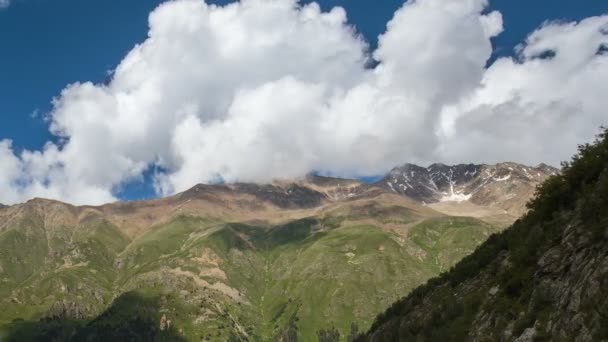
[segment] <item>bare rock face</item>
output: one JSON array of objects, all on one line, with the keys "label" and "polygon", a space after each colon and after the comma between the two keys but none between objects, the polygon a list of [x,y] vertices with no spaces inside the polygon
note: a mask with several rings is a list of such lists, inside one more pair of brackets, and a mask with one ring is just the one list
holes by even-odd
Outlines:
[{"label": "bare rock face", "polygon": [[91,307],[84,304],[73,302],[60,301],[53,304],[50,309],[48,313],[46,318],[53,320],[82,320],[88,318],[92,313]]},{"label": "bare rock face", "polygon": [[536,167],[531,167],[515,163],[501,163],[496,165],[476,164],[462,164],[450,166],[442,164],[433,164],[426,168],[411,164],[407,164],[395,168],[375,185],[385,189],[411,198],[425,204],[444,202],[468,202],[478,205],[500,209],[517,218],[526,211],[525,205],[534,193],[536,187],[549,177],[558,173],[558,169],[542,164]]},{"label": "bare rock face", "polygon": [[529,328],[527,328],[518,338],[513,341],[515,342],[533,342],[535,339],[536,333],[536,329],[533,327]]},{"label": "bare rock face", "polygon": [[323,193],[314,190],[306,186],[293,182],[285,184],[269,184],[239,183],[227,185],[221,184],[212,185],[200,184],[178,195],[180,200],[202,200],[222,205],[228,198],[246,195],[251,196],[251,200],[259,205],[266,203],[277,207],[281,209],[291,209],[312,208],[320,206],[326,197]]},{"label": "bare rock face", "polygon": [[160,331],[162,331],[169,330],[171,327],[171,319],[170,321],[164,313],[161,318],[159,323],[159,327]]},{"label": "bare rock face", "polygon": [[406,196],[418,201],[425,203],[431,203],[438,202],[451,195],[461,195],[460,187],[464,184],[471,182],[481,171],[481,165],[467,164],[462,164],[453,166],[449,166],[441,164],[434,164],[426,168],[411,164],[404,164],[404,165],[393,169],[383,179],[375,184],[386,189]]},{"label": "bare rock face", "polygon": [[247,183],[235,184],[236,191],[252,195],[262,201],[271,203],[277,207],[285,209],[308,208],[313,208],[320,205],[325,197],[322,193],[318,192],[307,187],[301,186],[295,183],[282,187],[274,185],[262,185]]}]

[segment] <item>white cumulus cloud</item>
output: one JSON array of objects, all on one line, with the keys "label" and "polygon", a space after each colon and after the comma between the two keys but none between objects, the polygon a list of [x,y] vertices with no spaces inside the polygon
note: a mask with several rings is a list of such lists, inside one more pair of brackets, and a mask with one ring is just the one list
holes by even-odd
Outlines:
[{"label": "white cumulus cloud", "polygon": [[78,203],[96,204],[114,200],[121,185],[138,180],[151,165],[160,167],[154,181],[159,195],[169,195],[198,183],[220,180],[265,182],[277,178],[301,176],[313,170],[346,176],[373,174],[405,161],[488,162],[506,160],[555,163],[570,156],[577,144],[591,139],[599,126],[606,121],[608,62],[600,47],[607,42],[608,17],[593,17],[577,23],[547,23],[529,36],[519,49],[515,58],[502,58],[486,67],[493,50],[490,39],[503,31],[500,12],[485,13],[486,0],[411,0],[394,14],[375,51],[368,51],[368,45],[347,22],[347,14],[341,7],[323,13],[317,4],[301,5],[295,0],[243,0],[224,6],[211,5],[199,0],[176,0],[162,4],[150,14],[148,38],[131,50],[116,68],[108,84],[79,83],[68,85],[55,100],[49,117],[51,132],[62,139],[60,144],[48,143],[42,151],[25,151],[16,155],[9,141],[0,142],[0,202],[15,203],[38,195]]}]

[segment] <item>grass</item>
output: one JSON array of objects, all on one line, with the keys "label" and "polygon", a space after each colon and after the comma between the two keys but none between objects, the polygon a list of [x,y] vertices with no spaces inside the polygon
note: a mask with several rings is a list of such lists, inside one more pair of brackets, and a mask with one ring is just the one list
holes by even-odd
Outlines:
[{"label": "grass", "polygon": [[[344,337],[349,334],[352,322],[367,330],[376,315],[388,305],[462,258],[484,240],[494,228],[478,220],[465,218],[443,218],[426,220],[413,227],[405,241],[394,233],[369,224],[364,225],[352,223],[361,218],[341,212],[336,216],[303,219],[276,226],[250,225],[182,215],[167,223],[154,228],[133,242],[105,220],[92,220],[78,227],[57,227],[50,229],[34,218],[0,234],[0,264],[2,268],[0,290],[6,310],[0,313],[0,325],[10,326],[13,319],[19,318],[29,322],[36,321],[45,315],[54,302],[77,303],[88,309],[91,317],[101,314],[120,295],[134,291],[164,299],[157,311],[170,317],[176,330],[188,340],[224,341],[237,337],[260,341],[272,340],[290,326],[296,326],[301,340],[316,340],[319,330],[336,327]],[[384,221],[394,223],[413,223],[412,214],[395,207],[383,208],[376,205],[368,208],[369,215],[382,216]]]},{"label": "grass", "polygon": [[408,236],[410,241],[426,252],[425,262],[439,273],[447,270],[463,258],[471,253],[492,234],[500,230],[499,229],[475,218],[461,217],[444,217],[426,220],[412,228]]}]

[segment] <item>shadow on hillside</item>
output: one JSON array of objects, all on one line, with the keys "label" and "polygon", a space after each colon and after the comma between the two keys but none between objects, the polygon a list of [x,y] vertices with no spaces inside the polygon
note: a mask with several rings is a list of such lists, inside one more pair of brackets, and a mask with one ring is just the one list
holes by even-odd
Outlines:
[{"label": "shadow on hillside", "polygon": [[39,341],[51,342],[77,341],[186,341],[173,328],[165,325],[165,329],[161,329],[161,321],[160,302],[158,297],[146,297],[132,292],[124,294],[117,298],[107,310],[96,318],[89,320],[57,320],[45,319],[38,321],[14,321],[6,331],[5,340],[10,342]]},{"label": "shadow on hillside", "polygon": [[240,223],[230,223],[210,236],[220,246],[226,250],[233,249],[237,249],[243,251],[252,249],[259,250],[270,250],[274,248],[286,245],[298,246],[322,237],[325,233],[319,227],[328,225],[327,229],[335,228],[330,226],[330,222],[323,222],[314,218],[305,218],[290,222],[286,224],[269,227],[251,225]]}]

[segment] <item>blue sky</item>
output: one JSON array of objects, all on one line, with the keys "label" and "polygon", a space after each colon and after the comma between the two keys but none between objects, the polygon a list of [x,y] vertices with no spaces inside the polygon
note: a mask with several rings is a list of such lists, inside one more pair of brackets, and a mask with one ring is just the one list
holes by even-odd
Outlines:
[{"label": "blue sky", "polygon": [[[33,112],[44,113],[50,109],[50,102],[67,84],[79,81],[103,82],[107,77],[106,72],[114,67],[134,45],[146,38],[148,13],[163,1],[155,0],[124,1],[120,0],[17,0],[8,8],[0,11],[0,138],[10,138],[18,148],[38,149],[52,137],[48,132],[47,124],[39,118],[32,118]],[[536,0],[532,2],[521,0],[495,0],[490,2],[490,8],[499,10],[503,14],[506,30],[494,41],[500,54],[512,54],[513,48],[523,40],[529,32],[547,20],[575,20],[608,12],[608,0]],[[325,10],[334,6],[343,6],[347,11],[349,19],[373,46],[396,9],[403,4],[402,0],[371,1],[367,0],[323,0],[318,2]],[[226,3],[231,1],[211,1],[218,4]]]},{"label": "blue sky", "polygon": [[[10,7],[0,10],[0,139],[12,139],[15,150],[28,149],[40,149],[45,142],[54,140],[48,132],[48,125],[41,117],[51,109],[51,99],[59,94],[66,85],[78,81],[102,82],[108,78],[107,71],[115,67],[135,44],[143,41],[147,34],[147,16],[161,1],[87,0],[13,0]],[[490,0],[490,10],[499,10],[503,16],[505,31],[493,40],[495,55],[512,55],[514,47],[524,39],[526,35],[547,20],[578,20],[586,17],[608,13],[608,0],[537,0],[533,1],[515,0]],[[373,47],[379,34],[385,31],[386,23],[404,1],[394,0],[371,1],[367,0],[320,0],[320,5],[325,9],[340,5],[346,9],[349,20]],[[127,199],[151,196],[153,192],[149,180],[142,184],[129,185],[121,192],[120,197]],[[227,1],[211,1],[220,4]]]}]

